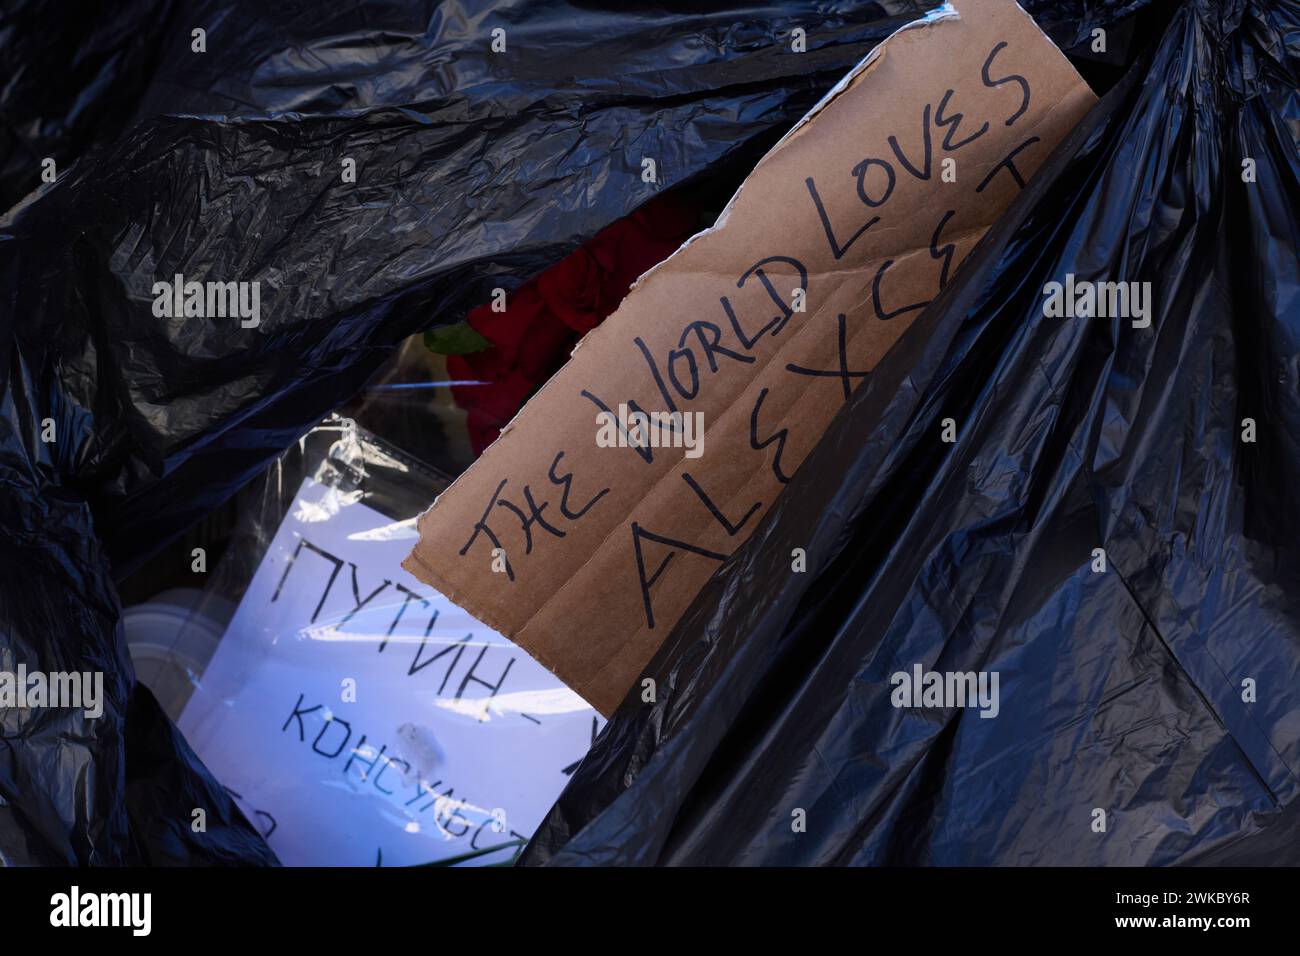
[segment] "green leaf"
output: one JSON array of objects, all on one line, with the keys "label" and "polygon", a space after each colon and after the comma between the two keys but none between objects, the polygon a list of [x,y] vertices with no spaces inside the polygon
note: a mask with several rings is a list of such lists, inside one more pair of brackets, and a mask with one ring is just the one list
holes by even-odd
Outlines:
[{"label": "green leaf", "polygon": [[491,342],[475,330],[465,321],[424,332],[424,344],[432,352],[444,355],[463,355],[478,352],[491,347]]}]

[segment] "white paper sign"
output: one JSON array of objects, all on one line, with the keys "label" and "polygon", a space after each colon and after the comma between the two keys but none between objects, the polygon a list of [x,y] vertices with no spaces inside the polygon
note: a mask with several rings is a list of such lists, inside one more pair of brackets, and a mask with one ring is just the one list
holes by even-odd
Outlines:
[{"label": "white paper sign", "polygon": [[[344,494],[310,480],[304,481],[180,721],[180,727],[205,764],[230,791],[285,865],[405,865],[426,863],[526,838],[533,833],[592,742],[600,721],[594,710],[520,649],[399,568],[415,537],[414,521],[395,522]],[[473,862],[499,862],[516,852],[511,846]]]}]

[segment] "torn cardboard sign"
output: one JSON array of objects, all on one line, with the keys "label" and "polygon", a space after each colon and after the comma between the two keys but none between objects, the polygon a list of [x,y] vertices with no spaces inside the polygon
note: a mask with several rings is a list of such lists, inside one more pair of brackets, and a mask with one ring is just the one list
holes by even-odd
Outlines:
[{"label": "torn cardboard sign", "polygon": [[714,569],[747,538],[841,406],[920,311],[951,278],[954,269],[1096,98],[1063,56],[1012,0],[959,0],[889,37],[757,165],[714,228],[695,237],[637,283],[614,315],[585,338],[567,365],[529,402],[493,445],[420,519],[420,541],[405,564],[408,570],[520,645],[606,715],[616,707]]}]

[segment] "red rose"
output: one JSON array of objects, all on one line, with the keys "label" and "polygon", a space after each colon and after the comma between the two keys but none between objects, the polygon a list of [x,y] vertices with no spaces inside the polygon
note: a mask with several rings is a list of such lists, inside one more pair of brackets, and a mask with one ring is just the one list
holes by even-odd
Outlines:
[{"label": "red rose", "polygon": [[457,404],[467,411],[467,423],[475,453],[480,454],[494,440],[536,387],[545,381],[562,365],[576,340],[576,334],[547,308],[540,308],[522,330],[511,362],[502,349],[495,347],[478,352],[447,357],[447,370],[453,380],[478,382],[483,384],[452,386],[453,397]]},{"label": "red rose", "polygon": [[[516,369],[505,370],[500,378],[478,385],[455,385],[452,389],[456,403],[467,411],[467,427],[475,454],[479,455],[498,437],[500,430],[514,415],[534,388],[534,383]],[[451,378],[462,381],[480,381],[462,356],[448,356],[447,367]]]},{"label": "red rose", "polygon": [[563,365],[577,340],[578,334],[550,308],[541,310],[526,331],[519,347],[515,366],[525,377],[537,385],[542,384]]},{"label": "red rose", "polygon": [[696,230],[697,218],[693,205],[671,193],[655,199],[630,216],[608,226],[584,246],[508,296],[505,312],[494,312],[487,304],[470,311],[466,321],[493,345],[480,351],[447,357],[447,369],[453,379],[484,384],[452,386],[455,402],[467,411],[467,423],[475,454],[481,454],[534,391],[565,363],[578,337],[595,327],[616,309],[633,281],[668,256]]},{"label": "red rose", "polygon": [[672,193],[657,198],[598,234],[587,247],[601,266],[605,276],[601,298],[609,304],[609,312],[614,311],[637,279],[668,257],[697,230],[698,215],[694,208]]},{"label": "red rose", "polygon": [[663,243],[670,243],[671,247],[665,256],[673,251],[698,230],[700,214],[694,205],[675,193],[668,193],[644,205],[630,217],[648,240],[658,240],[661,250]]},{"label": "red rose", "polygon": [[542,274],[537,281],[538,290],[547,307],[570,328],[582,335],[593,328],[609,313],[602,301],[602,285],[603,277],[600,266],[584,246]]},{"label": "red rose", "polygon": [[472,310],[466,317],[468,323],[502,352],[508,360],[513,360],[518,345],[530,323],[544,307],[544,303],[536,288],[536,283],[531,282],[507,295],[505,311],[495,312],[488,303]]}]

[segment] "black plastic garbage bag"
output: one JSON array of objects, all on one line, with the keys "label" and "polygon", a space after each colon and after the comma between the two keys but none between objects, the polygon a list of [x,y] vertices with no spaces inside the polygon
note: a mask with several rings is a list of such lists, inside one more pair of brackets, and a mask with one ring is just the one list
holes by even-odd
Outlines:
[{"label": "black plastic garbage bag", "polygon": [[[938,4],[936,0],[878,0],[849,5],[809,2],[750,4],[694,3],[694,13],[670,16],[660,4],[620,2],[605,12],[559,0],[517,0],[511,3],[370,0],[325,6],[310,0],[132,0],[110,6],[90,0],[8,0],[0,10],[0,48],[4,53],[4,82],[0,87],[0,210],[7,209],[41,183],[42,159],[52,158],[60,169],[141,120],[178,112],[231,117],[277,113],[330,114],[382,106],[399,107],[454,96],[496,101],[504,112],[567,86],[657,98],[738,91],[746,84],[785,85],[791,95],[815,89],[835,70],[851,67],[864,41],[880,39],[883,20],[896,24]],[[1083,43],[1094,29],[1146,4],[1147,0],[1031,0],[1023,4],[1062,48]],[[532,51],[507,74],[483,39],[493,25],[507,27],[507,44]],[[793,61],[770,41],[799,25],[808,32],[808,53]],[[194,53],[192,30],[205,29],[205,54]]]},{"label": "black plastic garbage bag", "polygon": [[[358,390],[406,335],[456,319],[498,287],[514,288],[661,190],[749,156],[787,128],[883,36],[934,3],[895,2],[829,14],[809,4],[682,15],[595,11],[566,4],[360,4],[322,18],[318,3],[250,3],[170,8],[154,44],[157,76],[142,97],[142,121],[84,155],[4,225],[21,282],[5,289],[25,330],[47,341],[57,328],[62,382],[73,405],[96,413],[79,424],[75,485],[90,501],[117,575],[231,494],[323,415]],[[164,322],[151,315],[153,284],[180,275],[186,280],[260,283],[260,324]],[[794,24],[808,30],[807,53],[789,52]],[[191,32],[205,24],[204,53],[194,53]],[[492,52],[492,29],[504,30],[505,53]],[[90,94],[112,87],[110,62]],[[656,183],[643,182],[644,158],[654,159]],[[356,183],[343,182],[347,160],[355,163]]]},{"label": "black plastic garbage bag", "polygon": [[[1300,861],[1300,361],[1300,3],[1196,0],[1178,8],[1158,44],[1077,128],[844,410],[750,542],[719,570],[652,664],[658,703],[628,699],[608,725],[525,855],[526,863],[581,864],[1280,864]],[[1044,286],[1076,279],[1152,283],[1151,327],[1137,329],[1129,318],[1045,318]],[[1000,674],[1000,709],[986,720],[976,708],[916,709],[893,705],[894,674],[925,671]],[[808,573],[791,573],[792,548],[807,549]],[[957,441],[943,442],[944,419],[953,419]]]},{"label": "black plastic garbage bag", "polygon": [[[332,408],[356,391],[408,333],[456,319],[499,286],[512,289],[663,188],[749,162],[884,36],[934,3],[746,5],[739,14],[712,3],[689,15],[649,6],[604,13],[569,3],[362,3],[327,9],[314,2],[58,4],[17,0],[0,9],[0,166],[9,210],[0,231],[0,668],[104,673],[107,705],[98,721],[61,711],[5,711],[0,721],[0,863],[269,862],[271,855],[135,681],[123,644],[112,581],[225,499]],[[177,275],[189,281],[259,283],[257,322],[157,315],[153,287]],[[794,26],[807,30],[807,53],[788,50]],[[491,30],[503,27],[507,54],[491,52]],[[656,183],[642,181],[644,157],[656,160]],[[355,160],[356,182],[343,182],[345,160]],[[206,830],[193,827],[195,808],[206,808]],[[59,178],[42,184],[46,157]]]}]

